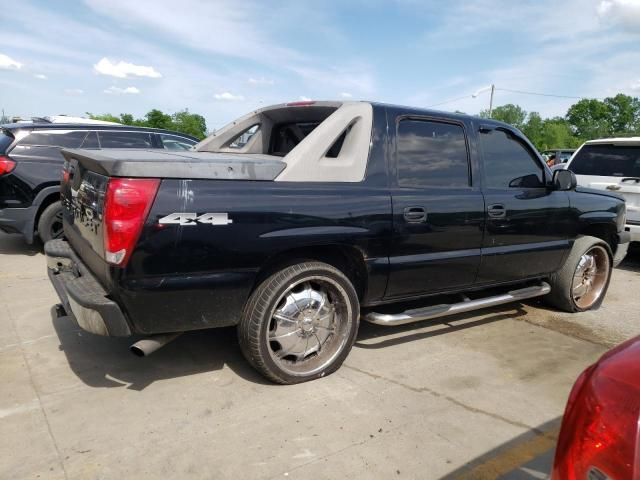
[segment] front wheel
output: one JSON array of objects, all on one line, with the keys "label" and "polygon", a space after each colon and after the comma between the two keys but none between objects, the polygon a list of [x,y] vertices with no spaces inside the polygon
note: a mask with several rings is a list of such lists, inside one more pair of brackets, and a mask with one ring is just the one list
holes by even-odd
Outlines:
[{"label": "front wheel", "polygon": [[238,337],[243,353],[252,366],[269,379],[280,384],[299,383],[328,375],[338,369],[348,354],[355,340],[359,319],[359,301],[353,285],[342,272],[328,264],[310,261],[293,265],[273,274],[258,286],[249,299],[242,319],[238,327]]},{"label": "front wheel", "polygon": [[563,267],[550,278],[551,293],[545,297],[549,304],[567,312],[578,312],[597,308],[601,305],[609,285],[612,269],[612,258],[608,245],[600,239],[588,236],[584,236],[577,239]]}]

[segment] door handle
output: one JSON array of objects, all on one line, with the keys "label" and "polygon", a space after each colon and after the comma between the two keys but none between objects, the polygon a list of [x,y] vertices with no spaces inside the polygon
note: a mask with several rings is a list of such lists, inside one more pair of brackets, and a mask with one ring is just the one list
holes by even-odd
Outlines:
[{"label": "door handle", "polygon": [[427,219],[427,214],[425,208],[417,206],[409,207],[404,208],[403,212],[403,216],[406,222],[411,223],[425,223]]},{"label": "door handle", "polygon": [[502,204],[493,204],[488,206],[488,215],[492,218],[505,218],[506,216],[506,209],[504,205]]}]

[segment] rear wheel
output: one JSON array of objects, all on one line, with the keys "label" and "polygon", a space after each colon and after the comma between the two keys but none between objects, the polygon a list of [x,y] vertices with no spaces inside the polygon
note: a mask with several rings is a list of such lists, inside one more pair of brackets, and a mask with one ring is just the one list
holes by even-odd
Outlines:
[{"label": "rear wheel", "polygon": [[599,238],[584,236],[576,240],[570,254],[561,270],[551,277],[551,292],[546,298],[550,304],[562,310],[570,312],[584,311],[597,308],[601,305],[609,285],[612,269],[612,260],[610,250],[607,244]]},{"label": "rear wheel", "polygon": [[357,333],[359,318],[359,303],[354,287],[344,274],[330,265],[319,262],[304,262],[286,268],[272,275],[259,285],[250,298],[238,329],[239,342],[246,358],[257,370],[274,382],[285,384],[299,383],[324,376],[338,369],[350,351]]},{"label": "rear wheel", "polygon": [[38,223],[38,235],[43,243],[53,239],[64,238],[63,223],[63,217],[61,203],[60,201],[56,201],[44,209],[39,218]]}]

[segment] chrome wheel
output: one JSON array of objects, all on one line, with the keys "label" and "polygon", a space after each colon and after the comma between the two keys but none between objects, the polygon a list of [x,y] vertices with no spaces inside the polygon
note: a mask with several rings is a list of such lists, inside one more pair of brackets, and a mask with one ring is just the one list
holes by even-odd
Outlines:
[{"label": "chrome wheel", "polygon": [[587,250],[579,259],[573,278],[571,290],[571,294],[574,302],[579,309],[588,309],[597,302],[605,289],[607,284],[610,272],[610,259],[608,253],[602,246],[596,245]]},{"label": "chrome wheel", "polygon": [[354,315],[347,297],[347,293],[341,285],[328,277],[320,276],[312,276],[301,280],[289,286],[275,304],[266,333],[270,357],[278,366],[290,375],[311,375],[325,368],[339,355],[348,339]]}]

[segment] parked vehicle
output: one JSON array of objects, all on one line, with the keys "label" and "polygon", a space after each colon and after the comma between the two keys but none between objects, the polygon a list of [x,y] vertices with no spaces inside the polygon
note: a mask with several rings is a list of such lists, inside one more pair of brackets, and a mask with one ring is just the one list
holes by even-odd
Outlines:
[{"label": "parked vehicle", "polygon": [[553,157],[555,161],[554,165],[564,164],[564,163],[568,162],[571,157],[576,150],[577,149],[552,149],[541,152],[542,157],[547,161]]},{"label": "parked vehicle", "polygon": [[552,478],[556,480],[583,479],[612,480],[631,480],[640,478],[640,337],[636,337],[610,351],[581,374],[574,384],[568,400],[557,445]]},{"label": "parked vehicle", "polygon": [[61,154],[62,148],[110,149],[115,148],[154,148],[170,150],[182,150],[189,149],[198,142],[196,138],[180,133],[160,129],[91,123],[84,124],[70,123],[22,123],[1,125],[0,130],[0,230],[9,233],[21,233],[30,245],[38,235],[43,242],[62,236],[62,212],[60,204],[60,182],[64,160]]},{"label": "parked vehicle", "polygon": [[640,137],[632,137],[628,138],[614,138],[593,140],[585,142],[576,152],[565,168],[575,173],[579,185],[596,189],[615,192],[619,194],[626,200],[627,216],[625,230],[631,234],[631,241],[640,241]]},{"label": "parked vehicle", "polygon": [[[338,369],[356,338],[361,310],[363,319],[381,325],[398,325],[544,295],[550,303],[568,312],[597,308],[603,300],[613,267],[626,255],[628,235],[624,230],[625,203],[615,193],[576,190],[574,174],[565,170],[552,175],[529,141],[517,130],[500,122],[461,115],[365,102],[298,102],[259,109],[233,122],[189,151],[162,161],[156,152],[65,150],[65,179],[62,184],[66,241],[55,240],[45,244],[50,278],[67,310],[86,331],[109,336],[150,335],[149,339],[134,344],[132,350],[144,356],[175,337],[175,332],[236,325],[243,354],[258,371],[277,383],[294,383],[321,377]],[[420,300],[424,306],[408,308],[398,302]]]}]

